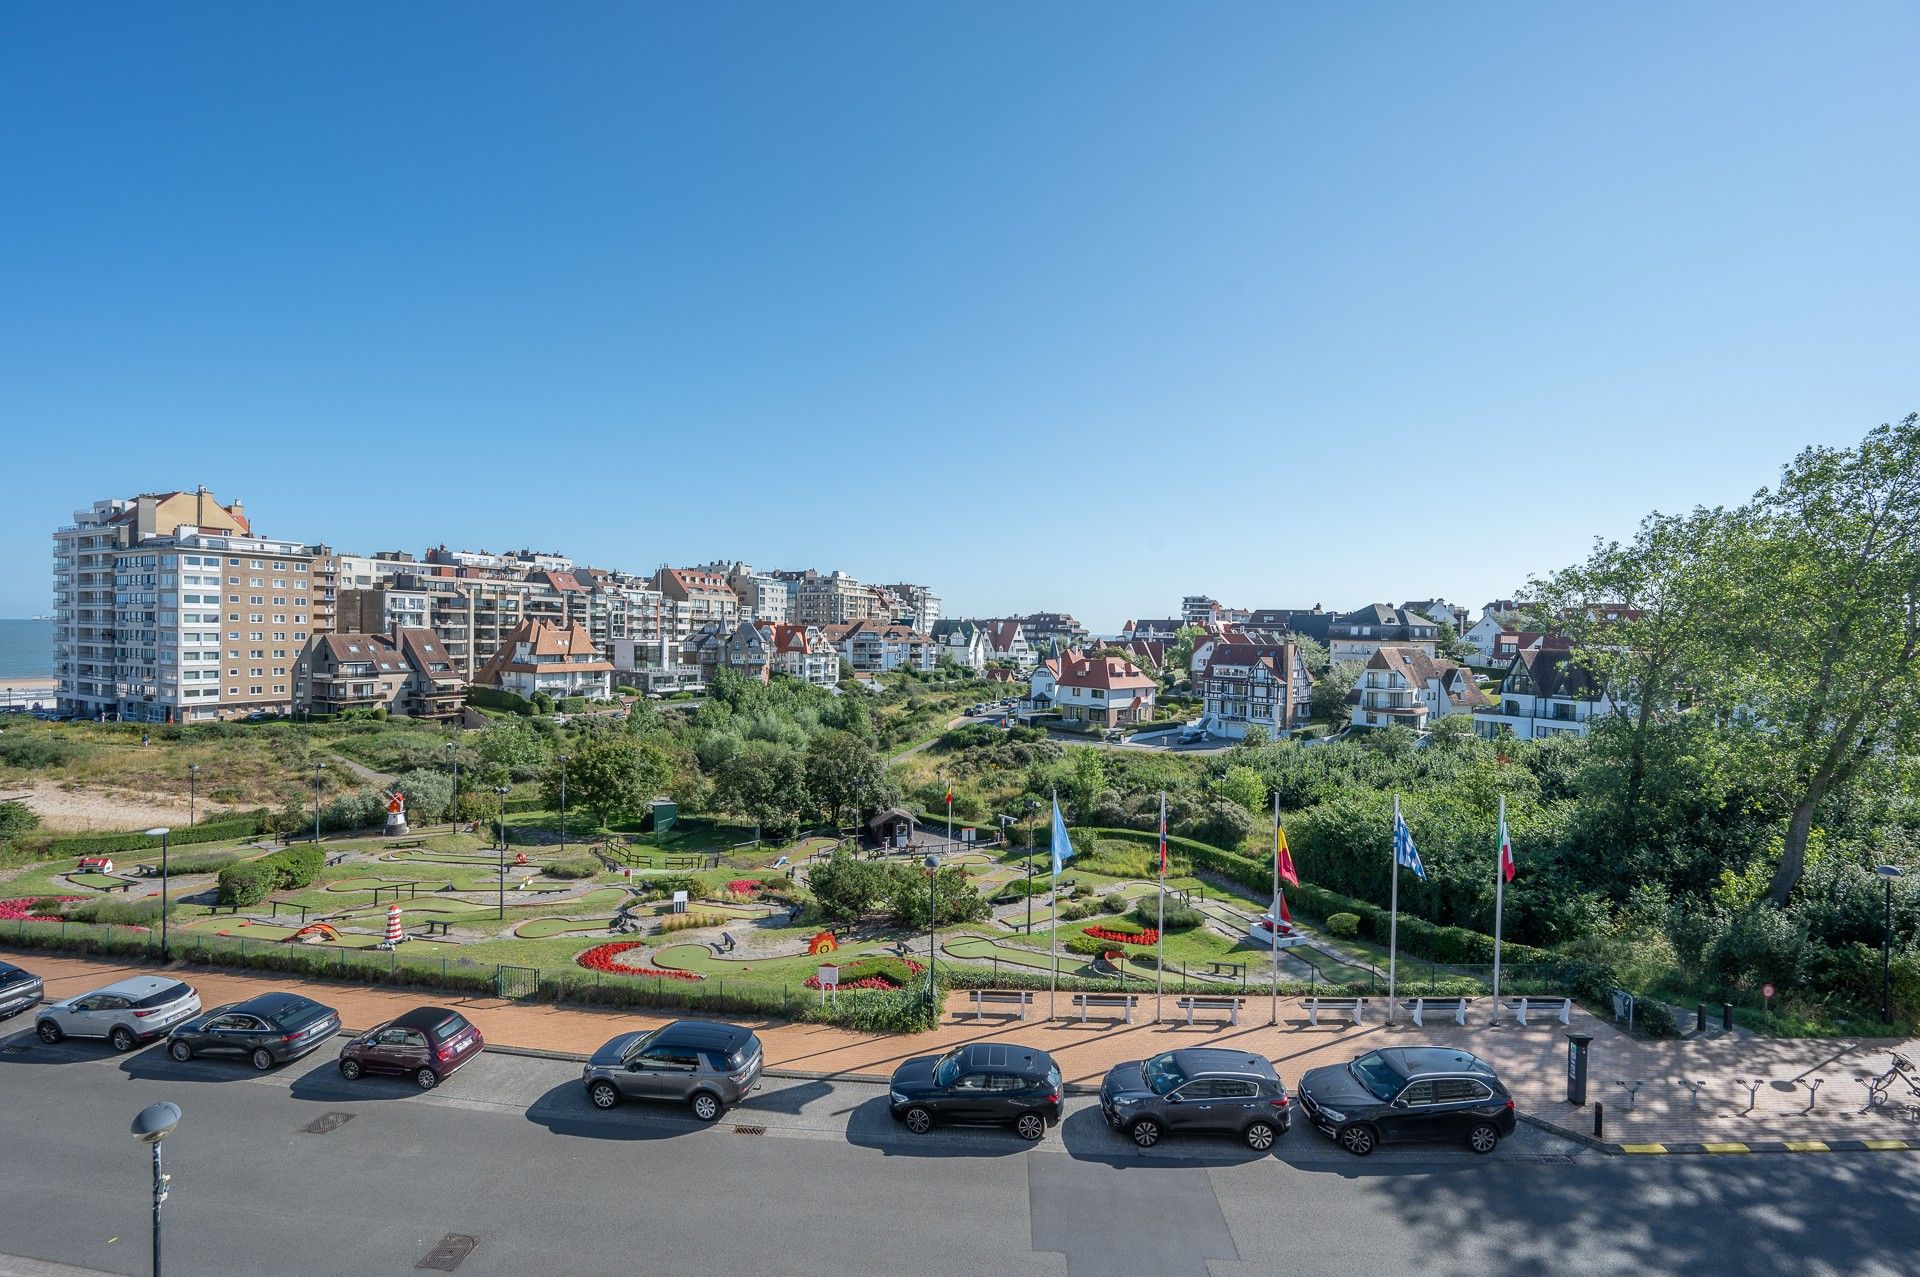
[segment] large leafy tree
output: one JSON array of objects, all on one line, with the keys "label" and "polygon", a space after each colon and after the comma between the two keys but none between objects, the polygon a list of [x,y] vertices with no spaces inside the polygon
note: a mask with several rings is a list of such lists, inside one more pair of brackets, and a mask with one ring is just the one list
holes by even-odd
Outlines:
[{"label": "large leafy tree", "polygon": [[809,802],[802,756],[790,746],[772,741],[748,740],[720,766],[714,778],[715,798],[724,808],[754,821],[776,837],[796,829]]},{"label": "large leafy tree", "polygon": [[864,741],[845,731],[827,729],[814,737],[807,746],[804,762],[806,786],[814,804],[837,824],[847,814],[860,815],[885,803],[891,795],[892,787],[886,779],[882,760]]},{"label": "large leafy tree", "polygon": [[601,827],[640,815],[671,778],[672,767],[666,755],[654,745],[617,735],[599,737],[577,745],[567,756],[564,766],[555,761],[542,778],[543,803],[556,810],[560,803],[560,775],[565,775],[568,806],[590,812]]}]

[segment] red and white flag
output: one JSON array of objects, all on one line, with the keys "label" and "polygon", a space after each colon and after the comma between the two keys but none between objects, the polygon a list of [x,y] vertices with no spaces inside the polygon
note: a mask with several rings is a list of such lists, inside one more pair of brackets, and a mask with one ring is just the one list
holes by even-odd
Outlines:
[{"label": "red and white flag", "polygon": [[1504,881],[1509,882],[1514,880],[1516,872],[1510,837],[1505,818],[1503,797],[1499,821],[1499,869]]}]

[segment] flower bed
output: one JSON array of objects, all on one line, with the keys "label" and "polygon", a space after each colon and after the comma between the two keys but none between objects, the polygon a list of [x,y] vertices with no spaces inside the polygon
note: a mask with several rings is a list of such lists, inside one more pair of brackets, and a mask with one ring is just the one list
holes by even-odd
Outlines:
[{"label": "flower bed", "polygon": [[[926,967],[910,959],[874,958],[856,961],[840,968],[841,974],[837,987],[843,989],[895,990],[904,986],[906,980],[923,972]],[[817,973],[802,982],[805,987],[818,990],[820,986]]]},{"label": "flower bed", "polygon": [[88,898],[79,896],[28,896],[0,900],[0,921],[40,920],[31,912],[34,905],[42,900],[55,899],[62,903],[76,902]]},{"label": "flower bed", "polygon": [[1155,928],[1146,928],[1137,932],[1121,931],[1099,926],[1090,926],[1083,929],[1085,934],[1099,940],[1117,943],[1139,945],[1151,945],[1157,943],[1160,934]]},{"label": "flower bed", "polygon": [[577,964],[592,970],[613,974],[668,978],[695,981],[705,978],[699,973],[661,968],[633,966],[617,961],[618,956],[630,950],[645,947],[645,942],[625,941],[597,945],[581,952],[576,958]]},{"label": "flower bed", "polygon": [[725,890],[729,893],[740,896],[751,896],[756,895],[764,889],[764,884],[760,880],[741,879],[729,881],[725,886]]}]

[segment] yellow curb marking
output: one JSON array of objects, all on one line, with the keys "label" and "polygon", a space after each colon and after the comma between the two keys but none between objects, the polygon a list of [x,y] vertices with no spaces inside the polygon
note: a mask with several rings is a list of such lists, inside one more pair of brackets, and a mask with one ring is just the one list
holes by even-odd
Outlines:
[{"label": "yellow curb marking", "polygon": [[1881,1139],[1862,1141],[1866,1149],[1879,1151],[1902,1150],[1909,1147],[1908,1142],[1903,1140]]},{"label": "yellow curb marking", "polygon": [[1785,1141],[1785,1146],[1789,1151],[1798,1152],[1826,1152],[1831,1151],[1830,1147],[1824,1142],[1816,1140],[1806,1141]]},{"label": "yellow curb marking", "polygon": [[1748,1146],[1743,1143],[1733,1142],[1721,1142],[1719,1143],[1706,1143],[1701,1146],[1706,1153],[1720,1154],[1743,1154],[1751,1151]]},{"label": "yellow curb marking", "polygon": [[1623,1153],[1636,1154],[1662,1154],[1667,1151],[1663,1144],[1654,1143],[1652,1144],[1624,1144],[1619,1147]]}]

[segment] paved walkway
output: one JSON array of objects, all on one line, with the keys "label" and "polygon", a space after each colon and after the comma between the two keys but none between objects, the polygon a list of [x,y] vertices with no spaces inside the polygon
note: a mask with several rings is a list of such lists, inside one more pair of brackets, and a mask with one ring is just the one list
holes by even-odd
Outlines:
[{"label": "paved walkway", "polygon": [[[1309,1068],[1343,1061],[1375,1047],[1421,1043],[1462,1046],[1494,1064],[1514,1094],[1521,1112],[1574,1134],[1591,1135],[1595,1102],[1605,1105],[1605,1140],[1633,1152],[1738,1152],[1788,1146],[1800,1151],[1859,1146],[1920,1148],[1920,1125],[1896,1106],[1867,1109],[1864,1078],[1884,1071],[1895,1048],[1916,1059],[1920,1044],[1889,1040],[1763,1039],[1733,1034],[1663,1042],[1637,1040],[1577,1009],[1568,1028],[1535,1010],[1530,1026],[1455,1025],[1442,1015],[1415,1029],[1403,1011],[1393,1027],[1381,1023],[1373,1002],[1365,1025],[1326,1021],[1314,1028],[1298,999],[1279,999],[1277,1026],[1270,1025],[1268,999],[1249,997],[1238,1026],[1200,1023],[1188,1028],[1171,995],[1165,1001],[1166,1022],[1153,1023],[1153,996],[1143,995],[1132,1026],[1098,1018],[1045,1020],[1047,994],[1041,990],[1029,1021],[994,1016],[977,1022],[965,1010],[965,993],[952,994],[942,1025],[930,1032],[907,1036],[864,1033],[830,1026],[749,1020],[765,1042],[768,1067],[882,1081],[900,1061],[978,1039],[1011,1039],[1052,1052],[1069,1083],[1095,1086],[1112,1065],[1185,1045],[1233,1046],[1265,1054],[1291,1085]],[[674,1016],[313,982],[304,982],[313,996],[337,1008],[348,1028],[367,1028],[427,1000],[458,1007],[479,1025],[491,1045],[584,1056],[616,1033],[663,1024]],[[70,996],[151,967],[115,960],[8,953],[8,957],[45,977],[48,998]],[[287,977],[180,967],[208,1006],[303,983]],[[1568,1031],[1592,1034],[1587,1108],[1575,1109],[1564,1097]],[[1074,1014],[1069,995],[1061,993],[1056,1007],[1063,1018]],[[1630,1103],[1626,1084],[1639,1087]]]}]

